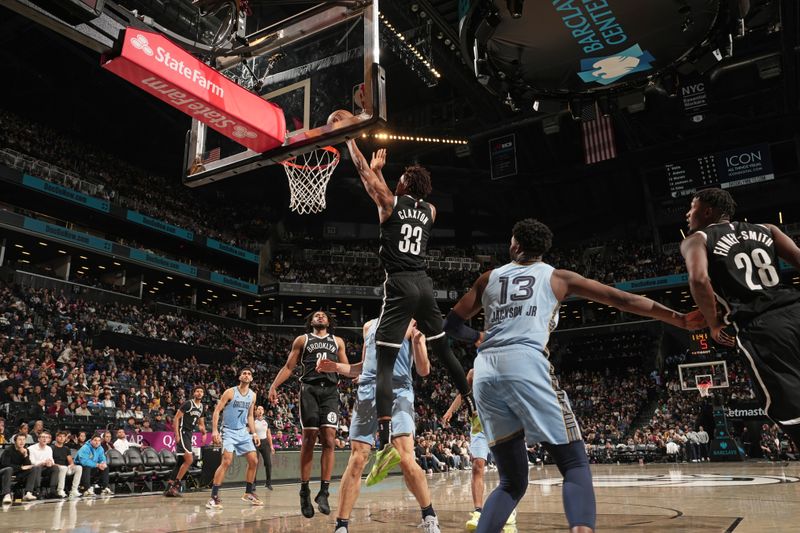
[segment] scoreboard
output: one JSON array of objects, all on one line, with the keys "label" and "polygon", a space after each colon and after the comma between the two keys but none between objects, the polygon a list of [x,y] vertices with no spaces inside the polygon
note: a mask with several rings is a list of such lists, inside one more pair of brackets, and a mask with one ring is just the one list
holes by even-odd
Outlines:
[{"label": "scoreboard", "polygon": [[673,198],[692,195],[699,189],[714,186],[724,188],[729,188],[772,180],[775,178],[769,144],[761,144],[727,151],[701,155],[694,158],[667,163],[664,167],[670,194]]},{"label": "scoreboard", "polygon": [[711,340],[708,331],[701,331],[699,332],[692,332],[690,335],[690,344],[689,351],[691,356],[700,356],[707,355],[712,353]]}]

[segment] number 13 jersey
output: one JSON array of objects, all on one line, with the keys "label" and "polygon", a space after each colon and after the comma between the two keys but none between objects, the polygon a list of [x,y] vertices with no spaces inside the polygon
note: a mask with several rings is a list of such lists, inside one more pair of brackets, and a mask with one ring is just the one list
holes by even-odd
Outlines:
[{"label": "number 13 jersey", "polygon": [[312,333],[307,333],[303,350],[301,356],[302,374],[300,378],[301,382],[309,384],[319,384],[326,381],[334,384],[338,384],[338,374],[334,373],[321,373],[316,371],[316,364],[319,359],[324,358],[338,362],[338,347],[335,336],[332,333],[322,337],[317,336]]},{"label": "number 13 jersey", "polygon": [[389,218],[380,225],[380,243],[379,256],[383,266],[387,273],[393,273],[407,271],[422,271],[426,269],[425,258],[427,254],[427,245],[433,223],[432,209],[429,203],[404,195],[395,198],[394,208]]},{"label": "number 13 jersey", "polygon": [[553,292],[550,279],[555,268],[541,261],[526,265],[512,262],[493,270],[490,274],[488,282],[482,296],[482,303],[485,314],[485,336],[480,351],[509,346],[531,348],[546,355],[546,347],[551,332],[557,326],[560,304]]},{"label": "number 13 jersey", "polygon": [[723,308],[726,323],[734,322],[741,327],[761,313],[793,303],[800,300],[800,292],[781,284],[779,272],[779,261],[775,250],[772,233],[766,226],[744,222],[725,222],[711,225],[698,232],[706,238],[706,248],[708,260],[708,271],[716,298]]}]

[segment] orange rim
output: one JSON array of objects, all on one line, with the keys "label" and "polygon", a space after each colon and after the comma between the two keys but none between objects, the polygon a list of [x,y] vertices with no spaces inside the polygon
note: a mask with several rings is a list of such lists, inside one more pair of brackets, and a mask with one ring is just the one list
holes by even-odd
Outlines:
[{"label": "orange rim", "polygon": [[282,165],[305,170],[321,170],[337,164],[340,159],[340,154],[339,150],[332,146],[326,146],[318,149],[330,152],[334,155],[334,160],[327,164],[312,166],[303,165],[294,162],[298,156],[294,156],[282,162]]}]

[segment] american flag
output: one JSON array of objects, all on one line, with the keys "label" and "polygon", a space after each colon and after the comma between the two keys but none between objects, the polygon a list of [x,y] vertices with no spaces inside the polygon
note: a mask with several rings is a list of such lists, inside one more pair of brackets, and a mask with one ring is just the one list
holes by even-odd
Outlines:
[{"label": "american flag", "polygon": [[203,164],[212,162],[220,160],[221,155],[221,150],[219,146],[208,151],[203,154],[202,162]]},{"label": "american flag", "polygon": [[594,104],[593,109],[584,109],[583,118],[581,125],[583,139],[584,153],[584,160],[587,165],[617,157],[617,153],[613,129],[613,124],[611,116],[601,114],[597,105],[598,104]]}]

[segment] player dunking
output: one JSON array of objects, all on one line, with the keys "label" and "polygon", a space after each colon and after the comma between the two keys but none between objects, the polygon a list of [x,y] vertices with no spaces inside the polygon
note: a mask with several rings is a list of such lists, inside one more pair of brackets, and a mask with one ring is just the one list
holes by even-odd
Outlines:
[{"label": "player dunking", "polygon": [[[447,318],[444,328],[455,338],[480,345],[474,368],[474,393],[480,421],[486,434],[498,468],[500,483],[486,501],[477,528],[478,533],[499,533],[528,488],[528,466],[526,442],[541,442],[555,460],[563,478],[563,503],[572,533],[589,533],[595,528],[596,506],[590,469],[581,433],[565,392],[559,388],[546,346],[551,332],[556,327],[561,300],[571,295],[580,296],[632,313],[653,318],[687,329],[696,329],[705,324],[699,312],[683,315],[644,297],[623,292],[567,270],[557,270],[542,261],[542,255],[550,249],[553,235],[547,226],[530,218],[514,224],[509,252],[512,262],[481,275],[467,294],[460,299]],[[486,320],[484,335],[465,325],[464,321],[476,315],[483,307]]]},{"label": "player dunking", "polygon": [[[233,460],[233,453],[246,456],[248,465],[246,472],[246,488],[242,500],[257,506],[263,505],[262,501],[256,497],[254,484],[258,462],[256,447],[260,444],[254,423],[254,408],[257,394],[248,388],[253,379],[253,370],[246,367],[239,371],[239,385],[226,390],[218,402],[212,417],[212,434],[214,445],[222,445],[222,460],[214,475],[211,498],[205,506],[210,509],[221,509],[222,505],[218,492],[227,471]],[[220,414],[222,414],[222,434],[218,431]]]},{"label": "player dunking", "polygon": [[[478,525],[483,506],[485,489],[484,484],[484,474],[489,451],[487,438],[476,413],[470,419],[470,444],[469,449],[472,456],[471,489],[474,509],[465,525],[468,531],[474,531]],[[458,394],[442,418],[443,425],[447,425],[453,416],[461,406],[461,395]],[[503,533],[516,533],[516,513],[512,512],[503,529]],[[467,375],[468,384],[472,385],[473,381],[474,369],[470,369]]]},{"label": "player dunking", "polygon": [[[436,208],[425,200],[432,190],[430,175],[426,169],[418,165],[406,167],[393,195],[383,178],[381,170],[385,163],[386,152],[383,148],[373,155],[372,164],[368,163],[352,138],[346,144],[366,191],[377,205],[380,225],[380,240],[379,257],[386,274],[384,285],[384,298],[376,334],[377,358],[376,392],[379,444],[379,451],[369,477],[383,478],[386,471],[400,462],[399,454],[390,443],[390,428],[392,408],[392,372],[409,320],[415,319],[421,332],[427,337],[433,351],[445,364],[458,390],[467,399],[466,403],[471,410],[471,397],[463,368],[452,352],[443,330],[442,316],[434,296],[432,280],[427,276],[425,260],[428,240],[436,215]],[[333,114],[334,121],[351,115],[345,111],[338,111]]]},{"label": "player dunking", "polygon": [[[740,353],[745,357],[753,388],[765,412],[800,447],[800,325],[800,292],[780,282],[778,257],[800,270],[800,248],[775,225],[731,221],[737,206],[731,195],[723,189],[705,189],[695,195],[686,216],[691,235],[682,242],[681,250],[686,262],[691,294],[707,321],[714,341],[730,346],[736,344]],[[723,329],[730,325],[736,330],[735,339]],[[722,308],[722,314],[717,314],[717,301]]]},{"label": "player dunking", "polygon": [[[354,408],[350,429],[351,455],[342,478],[336,524],[334,533],[348,533],[350,514],[359,494],[362,473],[374,444],[378,424],[376,416],[375,404],[377,359],[375,340],[377,321],[373,320],[366,323],[363,328],[364,343],[361,362],[351,365],[322,359],[317,367],[322,371],[335,372],[352,377],[359,376],[356,404]],[[426,533],[439,533],[438,519],[434,512],[425,475],[416,461],[414,450],[414,394],[412,386],[412,364],[420,376],[429,375],[430,368],[424,336],[414,326],[413,321],[408,327],[394,366],[392,378],[393,393],[392,428],[391,440],[401,457],[400,465],[406,484],[419,503],[422,515],[421,526]]]},{"label": "player dunking", "polygon": [[180,492],[181,481],[193,463],[192,438],[195,428],[199,428],[204,438],[207,433],[204,416],[205,412],[205,407],[202,402],[204,391],[203,386],[194,386],[192,399],[185,402],[179,409],[174,418],[174,423],[176,442],[176,455],[183,457],[176,465],[164,495],[170,497],[176,497],[183,496]]},{"label": "player dunking", "polygon": [[331,514],[328,500],[330,481],[334,464],[335,440],[339,417],[338,378],[337,373],[323,373],[316,371],[318,360],[347,361],[344,340],[332,333],[335,326],[331,316],[325,311],[312,312],[306,319],[306,333],[295,338],[286,362],[276,376],[269,390],[269,399],[272,404],[277,404],[277,388],[288,379],[299,361],[302,367],[300,395],[300,416],[302,428],[300,501],[302,515],[310,519],[315,513],[311,502],[309,485],[313,460],[313,450],[318,437],[322,446],[321,465],[321,487],[314,500],[322,514]]}]

